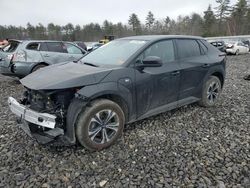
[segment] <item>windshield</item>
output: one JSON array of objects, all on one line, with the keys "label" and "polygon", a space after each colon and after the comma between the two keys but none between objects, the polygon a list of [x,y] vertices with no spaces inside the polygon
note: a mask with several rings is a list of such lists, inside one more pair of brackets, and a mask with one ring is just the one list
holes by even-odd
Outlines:
[{"label": "windshield", "polygon": [[105,45],[90,53],[84,57],[79,61],[82,63],[89,63],[97,65],[121,65],[127,61],[132,55],[144,45],[146,44],[146,41],[140,40],[116,40],[118,41],[113,41]]}]

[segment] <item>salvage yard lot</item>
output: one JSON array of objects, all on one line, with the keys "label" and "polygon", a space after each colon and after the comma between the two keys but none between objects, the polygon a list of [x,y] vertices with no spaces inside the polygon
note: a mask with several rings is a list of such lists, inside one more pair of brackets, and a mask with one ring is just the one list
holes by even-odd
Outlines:
[{"label": "salvage yard lot", "polygon": [[222,96],[217,106],[213,108],[203,108],[195,104],[186,106],[179,109],[146,119],[126,126],[122,139],[112,147],[100,152],[90,152],[81,147],[71,147],[41,146],[31,139],[16,125],[15,116],[10,113],[7,103],[8,96],[20,97],[23,90],[22,86],[16,80],[0,75],[0,187],[70,187],[97,187],[101,186],[112,187],[144,186],[149,187],[188,187],[209,187],[213,186],[224,187],[250,187],[250,82],[242,79],[246,73],[250,74],[250,54],[241,56],[229,56],[227,66],[227,77]]}]

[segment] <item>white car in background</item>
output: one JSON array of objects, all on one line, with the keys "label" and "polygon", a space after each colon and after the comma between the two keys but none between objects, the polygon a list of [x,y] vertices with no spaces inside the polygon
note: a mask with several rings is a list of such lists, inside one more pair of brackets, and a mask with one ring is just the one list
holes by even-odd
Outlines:
[{"label": "white car in background", "polygon": [[249,46],[240,41],[236,42],[227,42],[226,45],[226,53],[228,54],[232,54],[236,55],[249,53]]}]

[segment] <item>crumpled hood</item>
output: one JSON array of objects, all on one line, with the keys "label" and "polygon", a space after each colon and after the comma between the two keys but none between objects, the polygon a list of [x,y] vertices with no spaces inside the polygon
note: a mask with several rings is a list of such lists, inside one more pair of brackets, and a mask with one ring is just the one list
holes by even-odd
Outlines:
[{"label": "crumpled hood", "polygon": [[100,82],[104,78],[111,72],[111,69],[96,67],[91,66],[82,64],[70,62],[71,63],[61,63],[43,68],[31,74],[20,80],[21,83],[26,87],[30,89],[37,90],[45,90],[64,89],[78,87],[95,84]]}]

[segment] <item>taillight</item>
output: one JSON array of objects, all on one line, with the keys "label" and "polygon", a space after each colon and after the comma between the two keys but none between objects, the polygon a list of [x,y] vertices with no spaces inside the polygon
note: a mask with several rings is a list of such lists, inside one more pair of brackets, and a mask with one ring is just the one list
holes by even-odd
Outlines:
[{"label": "taillight", "polygon": [[12,59],[14,55],[15,54],[11,54],[7,55],[7,58],[5,59],[11,60],[12,60]]},{"label": "taillight", "polygon": [[234,48],[234,45],[228,44],[230,45],[227,45],[228,50],[230,48]]},{"label": "taillight", "polygon": [[11,61],[13,62],[17,62],[18,61],[22,62],[26,60],[26,55],[24,51],[19,51],[15,53],[15,55],[14,53],[12,58]]}]

